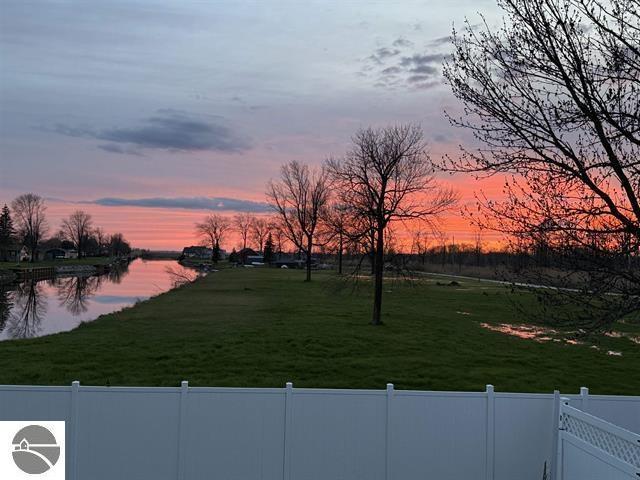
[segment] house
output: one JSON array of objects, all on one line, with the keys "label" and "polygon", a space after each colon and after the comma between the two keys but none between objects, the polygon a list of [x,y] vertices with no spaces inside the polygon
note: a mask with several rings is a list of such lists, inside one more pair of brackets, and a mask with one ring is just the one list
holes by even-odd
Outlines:
[{"label": "house", "polygon": [[259,253],[254,250],[250,248],[242,248],[238,253],[239,263],[245,264],[249,264],[252,263],[248,261],[249,256],[250,257],[254,257],[258,256],[262,257]]},{"label": "house", "polygon": [[212,256],[212,249],[202,246],[190,246],[184,248],[181,254],[182,258],[188,258],[195,259],[210,260]]},{"label": "house", "polygon": [[245,259],[244,264],[249,265],[258,264],[262,264],[264,263],[264,259],[263,255],[247,255]]},{"label": "house", "polygon": [[0,247],[0,261],[15,262],[19,262],[21,258],[20,254],[22,247],[16,244],[11,244],[4,247]]},{"label": "house", "polygon": [[74,249],[51,248],[44,251],[44,260],[50,260],[73,259],[78,258],[78,252]]},{"label": "house", "polygon": [[65,257],[65,250],[60,248],[52,248],[50,249],[49,249],[44,252],[45,257],[44,255],[45,260],[51,260],[64,259]]}]

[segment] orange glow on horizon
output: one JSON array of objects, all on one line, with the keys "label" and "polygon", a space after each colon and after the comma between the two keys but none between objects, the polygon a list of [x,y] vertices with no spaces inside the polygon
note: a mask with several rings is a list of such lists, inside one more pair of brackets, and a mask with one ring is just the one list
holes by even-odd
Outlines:
[{"label": "orange glow on horizon", "polygon": [[[47,200],[47,216],[51,235],[58,231],[62,220],[75,210],[84,210],[92,215],[95,226],[101,226],[107,233],[122,232],[134,247],[156,250],[180,250],[185,246],[198,244],[199,240],[195,233],[194,225],[211,212],[207,210],[193,210],[174,208],[155,208],[131,206],[104,206],[100,205]],[[444,215],[439,223],[441,229],[448,242],[465,243],[474,243],[477,230],[460,212],[465,207],[475,206],[474,192],[482,191],[492,198],[499,198],[502,193],[503,177],[494,177],[478,181],[468,175],[458,175],[442,179],[460,192],[461,201],[456,210]],[[492,232],[482,232],[482,239],[486,248],[498,248],[501,244],[499,235]],[[240,245],[240,240],[236,234],[230,233],[222,248],[229,250]],[[411,233],[398,234],[397,241],[405,250],[411,247]],[[261,201],[260,196],[247,195],[243,198]],[[220,211],[224,215],[232,216],[238,212],[229,211]],[[439,242],[435,237],[431,243],[436,246]]]}]

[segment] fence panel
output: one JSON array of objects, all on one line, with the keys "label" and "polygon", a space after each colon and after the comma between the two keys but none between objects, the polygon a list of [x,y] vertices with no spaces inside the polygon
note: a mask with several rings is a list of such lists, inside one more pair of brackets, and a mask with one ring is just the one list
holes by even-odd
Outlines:
[{"label": "fence panel", "polygon": [[328,479],[371,480],[381,480],[385,478],[386,396],[383,391],[332,390],[317,390],[295,389],[292,398],[290,471],[287,478],[294,480],[324,480]]},{"label": "fence panel", "polygon": [[[584,411],[602,419],[636,433],[640,433],[640,396],[617,396],[595,395],[589,395],[584,407],[580,406],[580,410]],[[580,402],[570,402],[572,404],[580,405]]]},{"label": "fence panel", "polygon": [[481,479],[486,467],[487,400],[485,394],[479,393],[471,394],[411,392],[397,392],[392,401],[390,443],[392,463],[391,476],[397,479],[422,478],[447,479],[470,478]]},{"label": "fence panel", "polygon": [[603,420],[571,407],[566,404],[562,404],[560,410],[559,441],[560,471],[560,480],[598,480],[602,479],[613,480],[637,480],[640,476],[640,436]]},{"label": "fence panel", "polygon": [[222,389],[218,390],[194,388],[189,390],[186,412],[184,454],[185,452],[184,478],[193,479],[218,478],[228,480],[274,480],[283,478],[284,433],[284,396],[282,389],[272,390],[246,390]]},{"label": "fence panel", "polygon": [[120,479],[153,478],[154,480],[175,479],[177,470],[177,445],[179,418],[179,405],[180,395],[178,389],[141,389],[95,388],[89,387],[79,389],[78,406],[77,470],[77,479],[107,480]]},{"label": "fence panel", "polygon": [[540,480],[543,475],[545,461],[549,469],[551,464],[553,437],[556,433],[552,422],[553,412],[553,395],[542,394],[536,395],[495,393],[495,480],[525,479]]}]

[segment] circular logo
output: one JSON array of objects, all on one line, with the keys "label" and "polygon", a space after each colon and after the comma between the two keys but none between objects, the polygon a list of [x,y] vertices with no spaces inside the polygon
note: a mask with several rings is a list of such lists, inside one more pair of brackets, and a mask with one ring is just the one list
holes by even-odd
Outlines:
[{"label": "circular logo", "polygon": [[23,471],[28,474],[41,474],[46,472],[54,466],[60,457],[60,448],[53,434],[47,429],[38,425],[30,425],[17,432],[13,439],[13,449],[12,453],[15,464]]}]

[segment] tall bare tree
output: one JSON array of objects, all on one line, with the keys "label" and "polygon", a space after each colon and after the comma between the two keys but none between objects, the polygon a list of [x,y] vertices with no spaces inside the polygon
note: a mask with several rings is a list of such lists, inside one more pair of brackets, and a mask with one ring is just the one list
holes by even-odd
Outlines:
[{"label": "tall bare tree", "polygon": [[267,188],[267,196],[272,207],[275,211],[282,231],[286,236],[306,257],[306,282],[311,280],[312,255],[315,237],[322,216],[322,212],[328,202],[330,193],[329,179],[325,168],[312,169],[296,161],[293,161],[282,166],[280,179],[276,181],[270,181]]},{"label": "tall bare tree", "polygon": [[253,241],[257,246],[259,252],[262,252],[264,247],[265,242],[270,230],[269,229],[269,222],[263,218],[256,217],[252,220],[250,228],[251,236]]},{"label": "tall bare tree", "polygon": [[226,235],[231,228],[231,223],[227,217],[217,214],[210,214],[200,223],[196,224],[196,234],[203,239],[203,243],[208,247],[212,249],[212,261],[217,263],[216,251],[219,255],[219,250],[223,242]]},{"label": "tall bare tree", "polygon": [[30,252],[32,263],[36,260],[38,246],[48,231],[48,226],[45,215],[46,209],[45,203],[43,198],[33,193],[28,193],[19,196],[13,200],[11,206],[14,216],[14,220],[19,237]]},{"label": "tall bare tree", "polygon": [[252,223],[254,219],[254,216],[248,213],[241,213],[233,217],[233,225],[234,229],[240,236],[242,240],[242,249],[246,249],[248,244],[248,240],[250,235]]},{"label": "tall bare tree", "polygon": [[434,168],[428,155],[421,128],[415,125],[402,125],[378,129],[369,128],[358,131],[352,139],[352,147],[343,159],[328,161],[328,167],[335,181],[339,202],[349,207],[353,218],[358,218],[365,227],[358,233],[372,238],[374,246],[374,302],[371,324],[381,325],[382,298],[385,252],[385,234],[393,221],[421,220],[429,222],[456,203],[457,197],[455,192],[440,185],[434,175]]},{"label": "tall bare tree", "polygon": [[78,253],[78,258],[82,258],[86,253],[86,246],[92,231],[93,220],[91,216],[84,211],[78,210],[71,214],[68,218],[63,220],[61,225],[64,238],[73,243]]},{"label": "tall bare tree", "polygon": [[[575,272],[583,281],[578,289],[542,290],[539,297],[553,297],[560,303],[573,302],[572,318],[566,317],[557,308],[554,318],[578,322],[582,328],[603,329],[620,317],[640,310],[640,269],[628,267],[629,254],[637,257],[640,238],[640,3],[636,0],[499,0],[507,19],[501,28],[493,28],[485,23],[473,27],[469,22],[462,32],[453,33],[454,55],[445,67],[445,75],[455,95],[464,105],[464,116],[448,115],[454,125],[470,130],[482,144],[481,148],[464,150],[460,159],[450,160],[449,167],[455,170],[483,174],[505,173],[509,175],[505,188],[505,200],[497,201],[480,196],[481,213],[478,224],[506,233],[519,246],[542,238],[551,250],[555,267]],[[541,269],[530,269],[537,275],[543,273]],[[565,272],[564,279],[576,279]]]}]

